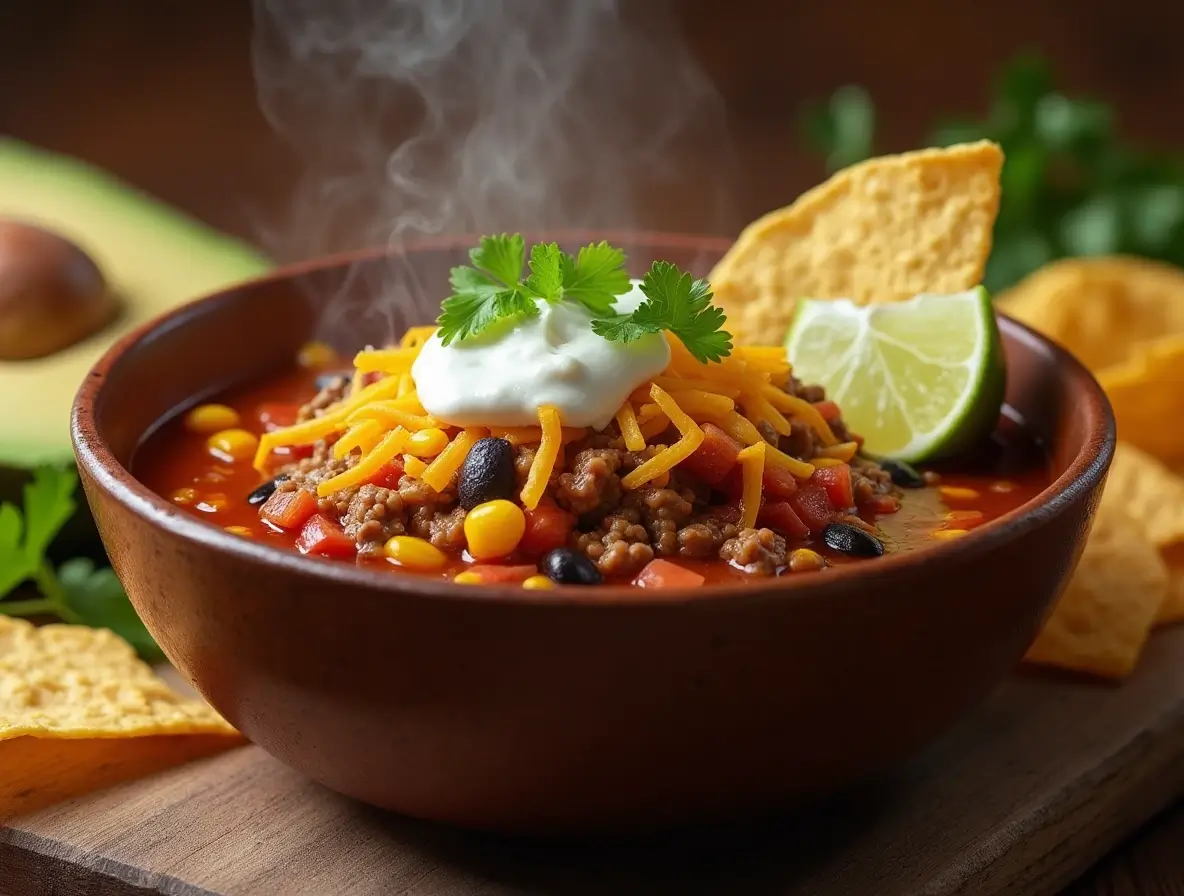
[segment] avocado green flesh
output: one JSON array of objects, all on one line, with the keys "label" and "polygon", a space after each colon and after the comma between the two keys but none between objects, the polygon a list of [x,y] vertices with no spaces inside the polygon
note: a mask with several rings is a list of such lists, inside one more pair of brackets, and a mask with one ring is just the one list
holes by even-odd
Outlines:
[{"label": "avocado green flesh", "polygon": [[[44,463],[71,463],[73,458],[69,434],[69,414],[75,393],[88,371],[112,343],[138,325],[183,303],[266,271],[268,262],[252,249],[145,195],[86,164],[8,139],[0,139],[0,216],[29,222],[69,238],[93,258],[121,303],[120,315],[112,324],[83,341],[45,358],[0,362],[0,406],[5,412],[0,432],[0,468],[29,469]],[[3,489],[0,499],[19,498]]]}]

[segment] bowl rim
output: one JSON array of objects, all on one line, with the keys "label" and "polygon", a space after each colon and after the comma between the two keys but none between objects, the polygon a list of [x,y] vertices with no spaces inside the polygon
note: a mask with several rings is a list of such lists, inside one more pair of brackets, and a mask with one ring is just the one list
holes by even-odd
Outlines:
[{"label": "bowl rim", "polygon": [[[1116,446],[1116,426],[1110,403],[1094,376],[1065,349],[997,310],[1003,329],[1032,349],[1049,353],[1062,377],[1084,390],[1083,399],[1098,411],[1092,429],[1066,470],[1026,503],[974,529],[964,538],[936,542],[919,550],[883,556],[869,563],[842,564],[821,576],[779,576],[756,582],[652,590],[617,584],[533,591],[510,584],[472,586],[411,574],[364,568],[339,561],[304,556],[290,549],[236,536],[213,524],[184,513],[141,483],[115,456],[98,429],[94,408],[110,371],[139,343],[154,334],[183,326],[187,318],[250,291],[252,287],[397,256],[472,247],[478,237],[468,234],[448,234],[409,240],[399,246],[361,249],[282,266],[193,300],[144,322],[110,346],[82,381],[71,412],[71,436],[78,464],[110,498],[147,524],[204,549],[228,554],[240,561],[272,566],[278,571],[340,585],[403,596],[467,602],[584,607],[629,605],[653,607],[765,598],[772,594],[779,600],[827,599],[830,592],[860,581],[873,582],[911,573],[918,565],[939,566],[979,557],[1048,523],[1104,479]],[[606,240],[618,245],[721,253],[733,244],[731,237],[626,230],[556,230],[524,235],[527,240],[587,241]]]}]

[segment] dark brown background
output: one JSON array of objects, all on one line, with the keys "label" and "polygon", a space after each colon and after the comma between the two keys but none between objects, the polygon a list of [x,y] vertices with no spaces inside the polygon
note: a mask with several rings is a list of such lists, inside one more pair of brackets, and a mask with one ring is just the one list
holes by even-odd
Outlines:
[{"label": "dark brown background", "polygon": [[[1124,132],[1151,145],[1184,148],[1184,5],[1148,0],[1064,0],[997,0],[991,3],[854,0],[806,3],[783,0],[682,0],[675,13],[697,58],[723,94],[734,157],[726,173],[711,156],[695,160],[686,178],[650,192],[634,223],[651,228],[731,231],[764,210],[783,204],[822,175],[820,162],[800,148],[794,122],[802,103],[851,81],[871,88],[879,111],[879,149],[894,150],[915,146],[935,117],[983,110],[992,75],[1015,51],[1037,49],[1051,60],[1066,90],[1094,94],[1116,106]],[[250,63],[251,10],[247,0],[207,0],[203,2],[0,0],[0,132],[85,157],[217,226],[251,239],[259,237],[259,220],[280,218],[299,174],[294,154],[271,135],[256,106]],[[1179,809],[1100,865],[1079,887],[1079,893],[1184,893],[1184,810]],[[706,215],[695,198],[696,179],[729,177],[734,204],[731,215]],[[635,12],[650,0],[623,3]]]}]

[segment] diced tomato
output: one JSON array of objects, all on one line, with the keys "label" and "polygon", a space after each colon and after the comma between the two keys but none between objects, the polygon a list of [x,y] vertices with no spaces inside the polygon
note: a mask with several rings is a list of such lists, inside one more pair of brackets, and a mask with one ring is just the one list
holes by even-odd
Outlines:
[{"label": "diced tomato", "polygon": [[370,385],[383,378],[384,374],[380,372],[368,372],[363,375],[363,385]]},{"label": "diced tomato", "polygon": [[741,510],[738,504],[717,506],[709,508],[708,514],[713,518],[727,523],[738,524],[742,515]]},{"label": "diced tomato", "polygon": [[306,521],[296,541],[296,546],[301,553],[334,558],[346,558],[356,555],[356,542],[347,536],[339,524],[320,514],[315,514]]},{"label": "diced tomato", "polygon": [[401,458],[395,458],[385,464],[378,470],[370,481],[374,485],[390,489],[397,488],[404,471],[404,465]]},{"label": "diced tomato", "polygon": [[723,480],[716,486],[716,490],[731,504],[738,503],[742,497],[743,487],[742,471],[738,464],[727,473]]},{"label": "diced tomato", "polygon": [[292,403],[271,402],[262,404],[257,409],[257,416],[266,433],[296,424],[300,406]]},{"label": "diced tomato", "polygon": [[765,495],[771,498],[787,499],[798,491],[798,482],[790,472],[783,468],[770,463],[766,462],[762,481]]},{"label": "diced tomato", "polygon": [[834,510],[824,488],[816,483],[808,481],[800,487],[796,494],[789,498],[789,504],[802,523],[813,533],[821,532],[832,520]]},{"label": "diced tomato", "polygon": [[300,489],[290,491],[276,490],[260,508],[259,514],[262,519],[282,529],[293,530],[301,527],[317,511],[317,500],[310,492]]},{"label": "diced tomato", "polygon": [[545,500],[533,510],[525,510],[526,528],[518,548],[528,555],[541,555],[566,544],[570,533],[574,529],[576,518],[549,500]]},{"label": "diced tomato", "polygon": [[824,489],[833,508],[837,510],[845,510],[854,506],[854,499],[850,466],[845,464],[816,468],[810,481],[819,485]]},{"label": "diced tomato", "polygon": [[805,539],[810,533],[810,529],[798,516],[788,501],[772,501],[764,504],[758,515],[758,526],[769,528],[791,539]]},{"label": "diced tomato", "polygon": [[479,576],[484,584],[511,583],[520,583],[530,577],[538,574],[538,568],[533,565],[519,565],[505,566],[493,564],[475,564],[467,567],[466,571],[474,573]]},{"label": "diced tomato", "polygon": [[719,485],[736,465],[738,455],[741,449],[739,444],[720,428],[710,423],[703,423],[702,428],[705,437],[699,448],[679,466],[709,485],[714,486]]},{"label": "diced tomato", "polygon": [[841,415],[841,410],[835,402],[830,400],[826,400],[814,403],[814,407],[818,410],[824,420],[830,423],[840,419]]},{"label": "diced tomato", "polygon": [[703,576],[677,564],[667,560],[659,558],[649,562],[638,575],[634,582],[636,586],[649,589],[658,589],[678,587],[697,587],[702,585],[705,580]]},{"label": "diced tomato", "polygon": [[900,501],[896,497],[889,495],[873,495],[861,506],[865,509],[878,514],[889,514],[897,512],[900,508]]}]

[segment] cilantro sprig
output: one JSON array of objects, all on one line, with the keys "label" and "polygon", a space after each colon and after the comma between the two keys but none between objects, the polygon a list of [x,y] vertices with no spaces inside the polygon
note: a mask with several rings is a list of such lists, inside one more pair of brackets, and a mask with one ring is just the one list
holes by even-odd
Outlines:
[{"label": "cilantro sprig", "polygon": [[[19,617],[51,616],[68,623],[110,629],[128,641],[143,658],[152,662],[164,657],[136,614],[113,571],[109,568],[97,568],[88,558],[73,558],[55,569],[47,555],[51,544],[76,509],[77,474],[72,470],[44,467],[37,470],[23,492],[23,511],[12,503],[0,504],[0,615]],[[27,582],[38,595],[25,598],[17,594]]]},{"label": "cilantro sprig", "polygon": [[[639,286],[646,300],[629,314],[617,313],[615,300],[632,289],[623,252],[603,241],[582,247],[575,256],[563,251],[556,242],[535,244],[527,257],[525,241],[521,234],[485,236],[470,253],[471,266],[454,267],[449,278],[454,293],[443,302],[438,322],[441,341],[446,346],[481,334],[500,321],[538,316],[538,300],[553,304],[568,300],[582,306],[591,314],[593,331],[610,342],[630,343],[646,335],[669,331],[678,337],[698,361],[717,361],[731,353],[731,336],[722,328],[726,322],[723,312],[711,304],[712,293],[706,281],[694,279],[668,262],[655,262]],[[530,272],[523,278],[524,266]]]}]

